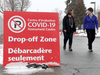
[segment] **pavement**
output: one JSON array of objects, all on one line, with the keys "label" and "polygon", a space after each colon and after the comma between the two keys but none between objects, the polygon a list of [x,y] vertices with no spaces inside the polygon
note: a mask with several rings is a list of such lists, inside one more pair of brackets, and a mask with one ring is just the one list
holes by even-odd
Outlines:
[{"label": "pavement", "polygon": [[[100,38],[96,38],[93,44],[93,50],[94,52],[92,53],[88,52],[87,41],[87,37],[75,37],[74,35],[73,42],[73,50],[72,52],[68,51],[68,43],[66,47],[67,47],[66,50],[63,50],[63,35],[60,35],[60,53],[61,59],[60,57],[61,61],[61,66],[59,67],[52,67],[50,68],[54,70],[54,72],[48,72],[46,71],[42,72],[38,72],[34,74],[29,74],[32,75],[100,75]],[[0,75],[13,75],[11,74],[7,74],[3,72],[4,68],[3,70],[2,65],[0,65]],[[14,75],[18,75],[20,74],[16,74]]]}]

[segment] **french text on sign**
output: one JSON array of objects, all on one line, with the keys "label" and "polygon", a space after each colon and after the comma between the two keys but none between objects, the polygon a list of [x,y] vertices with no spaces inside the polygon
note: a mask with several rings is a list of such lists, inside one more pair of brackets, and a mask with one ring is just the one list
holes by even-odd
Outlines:
[{"label": "french text on sign", "polygon": [[8,48],[8,54],[14,54],[12,53],[17,54],[26,54],[31,53],[29,54],[34,54],[39,53],[37,54],[43,53],[43,54],[47,53],[51,54],[52,53],[52,49],[46,49],[42,48],[36,49],[26,49],[16,48],[12,49],[14,48]]},{"label": "french text on sign", "polygon": [[32,60],[37,61],[43,61],[44,60],[44,56],[43,55],[37,56],[26,56],[28,57],[20,55],[19,57],[8,57],[8,61],[34,61]]}]

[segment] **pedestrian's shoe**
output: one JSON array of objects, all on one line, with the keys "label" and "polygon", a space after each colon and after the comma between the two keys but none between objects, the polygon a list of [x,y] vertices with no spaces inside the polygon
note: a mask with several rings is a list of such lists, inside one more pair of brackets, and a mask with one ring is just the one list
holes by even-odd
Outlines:
[{"label": "pedestrian's shoe", "polygon": [[69,47],[69,51],[73,51],[70,45]]},{"label": "pedestrian's shoe", "polygon": [[93,52],[93,50],[91,49],[89,49],[89,52]]},{"label": "pedestrian's shoe", "polygon": [[71,49],[69,49],[69,51],[74,51]]},{"label": "pedestrian's shoe", "polygon": [[64,45],[63,47],[64,51],[66,49],[66,45]]},{"label": "pedestrian's shoe", "polygon": [[64,51],[66,48],[65,44],[63,47]]}]

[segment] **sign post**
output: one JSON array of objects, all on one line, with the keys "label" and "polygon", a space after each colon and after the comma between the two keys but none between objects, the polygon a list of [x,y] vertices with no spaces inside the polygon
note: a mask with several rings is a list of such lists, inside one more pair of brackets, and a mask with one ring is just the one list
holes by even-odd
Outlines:
[{"label": "sign post", "polygon": [[19,62],[35,63],[46,64],[50,66],[60,66],[60,54],[59,37],[59,18],[58,13],[54,13],[36,12],[18,12],[8,11],[4,11],[4,59],[3,66],[4,68],[7,64]]}]

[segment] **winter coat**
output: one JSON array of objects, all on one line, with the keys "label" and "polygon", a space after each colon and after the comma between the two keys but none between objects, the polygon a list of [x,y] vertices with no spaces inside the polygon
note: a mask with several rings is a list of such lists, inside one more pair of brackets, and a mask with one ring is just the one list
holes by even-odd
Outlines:
[{"label": "winter coat", "polygon": [[98,29],[98,21],[96,16],[94,14],[91,19],[88,14],[84,19],[83,30],[88,29],[95,29],[95,24],[97,29]]},{"label": "winter coat", "polygon": [[68,15],[66,15],[63,20],[63,32],[65,29],[68,33],[69,31],[70,33],[71,29],[74,31],[72,32],[76,32],[75,21],[74,22],[74,17],[72,15],[73,24],[73,28],[70,27],[69,20],[69,19]]}]

